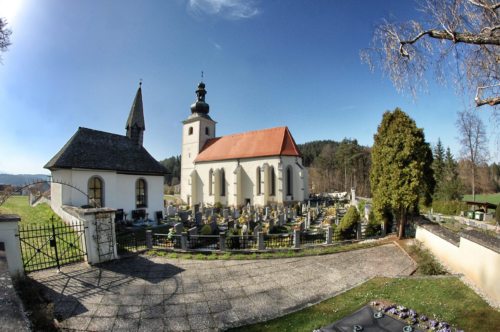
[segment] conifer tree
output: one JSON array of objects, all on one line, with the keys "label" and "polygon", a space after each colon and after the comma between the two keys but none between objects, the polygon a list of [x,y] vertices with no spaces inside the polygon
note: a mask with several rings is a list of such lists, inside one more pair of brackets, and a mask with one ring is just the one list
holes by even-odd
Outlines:
[{"label": "conifer tree", "polygon": [[382,220],[385,211],[389,210],[396,215],[398,222],[398,237],[402,239],[408,214],[415,211],[421,198],[429,199],[434,190],[434,180],[432,167],[432,151],[426,140],[422,129],[417,127],[415,121],[397,107],[393,112],[388,111],[384,113],[382,121],[374,138],[374,144],[372,150],[372,167],[370,176],[374,210],[378,218]]},{"label": "conifer tree", "polygon": [[444,174],[444,170],[445,166],[444,162],[445,156],[445,151],[440,139],[438,139],[438,141],[436,145],[433,150],[433,162],[432,167],[434,172],[434,176],[436,183],[436,188],[439,188],[440,185],[443,180]]}]

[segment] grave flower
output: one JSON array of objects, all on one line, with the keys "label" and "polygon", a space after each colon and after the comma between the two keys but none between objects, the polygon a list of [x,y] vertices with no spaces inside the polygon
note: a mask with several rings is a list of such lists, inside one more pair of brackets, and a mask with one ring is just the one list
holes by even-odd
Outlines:
[{"label": "grave flower", "polygon": [[405,312],[400,312],[399,315],[400,318],[403,319],[407,318],[408,316],[409,315]]},{"label": "grave flower", "polygon": [[416,311],[415,311],[412,309],[411,308],[408,312],[409,316],[413,318],[417,317],[417,315]]},{"label": "grave flower", "polygon": [[417,319],[413,317],[410,317],[408,320],[409,324],[413,325],[417,323]]},{"label": "grave flower", "polygon": [[402,306],[397,306],[397,309],[402,312],[406,312],[408,309],[406,307]]},{"label": "grave flower", "polygon": [[438,326],[438,322],[434,320],[430,320],[429,322],[429,326],[432,328],[436,328]]},{"label": "grave flower", "polygon": [[424,322],[428,320],[428,317],[424,315],[421,315],[419,318],[420,321]]}]

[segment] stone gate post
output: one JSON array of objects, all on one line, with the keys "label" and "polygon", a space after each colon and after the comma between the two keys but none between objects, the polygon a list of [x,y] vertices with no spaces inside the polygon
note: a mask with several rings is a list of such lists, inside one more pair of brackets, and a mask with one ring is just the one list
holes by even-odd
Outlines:
[{"label": "stone gate post", "polygon": [[24,270],[21,251],[20,240],[18,234],[18,224],[21,220],[19,216],[10,214],[6,215],[0,214],[0,243],[3,243],[7,260],[9,273],[12,276],[24,276]]}]

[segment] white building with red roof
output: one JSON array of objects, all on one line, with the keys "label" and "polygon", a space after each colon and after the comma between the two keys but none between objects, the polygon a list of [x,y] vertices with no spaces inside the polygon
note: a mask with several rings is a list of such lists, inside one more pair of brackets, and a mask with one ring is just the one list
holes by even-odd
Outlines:
[{"label": "white building with red roof", "polygon": [[287,204],[305,200],[308,196],[308,176],[306,168],[302,164],[301,154],[290,132],[287,127],[277,127],[218,137],[215,136],[216,124],[209,115],[209,106],[205,101],[205,85],[202,81],[196,90],[197,100],[191,107],[191,114],[183,123],[182,155],[181,162],[181,199],[189,205],[214,205],[218,202],[224,206],[240,206],[249,204],[263,206],[271,204]]}]

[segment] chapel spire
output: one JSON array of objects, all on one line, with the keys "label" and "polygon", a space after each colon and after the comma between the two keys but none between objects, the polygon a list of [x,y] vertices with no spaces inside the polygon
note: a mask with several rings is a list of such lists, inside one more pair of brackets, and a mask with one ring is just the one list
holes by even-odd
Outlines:
[{"label": "chapel spire", "polygon": [[145,129],[144,114],[143,110],[142,93],[142,81],[141,81],[131,108],[128,119],[126,125],[126,136],[130,139],[134,141],[137,145],[142,146],[143,142],[143,134]]}]

